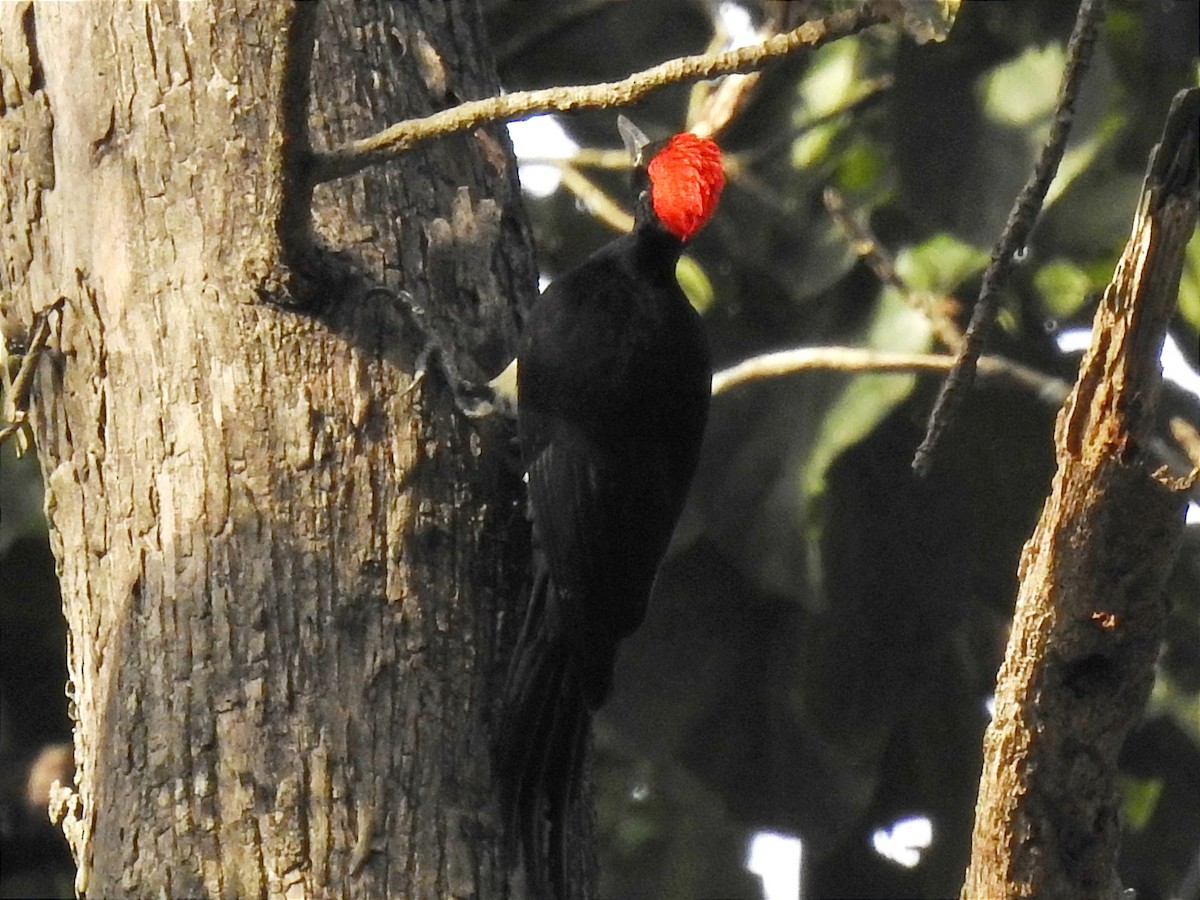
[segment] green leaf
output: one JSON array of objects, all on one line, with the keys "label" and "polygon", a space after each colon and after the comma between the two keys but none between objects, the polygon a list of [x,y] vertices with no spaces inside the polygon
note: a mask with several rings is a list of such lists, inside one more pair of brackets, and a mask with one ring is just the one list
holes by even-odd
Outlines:
[{"label": "green leaf", "polygon": [[915,376],[902,374],[868,374],[855,377],[842,391],[838,399],[822,420],[819,437],[804,467],[802,488],[805,495],[811,498],[824,492],[826,475],[829,468],[841,453],[867,436],[873,429],[896,405],[907,397],[915,384]]},{"label": "green leaf", "polygon": [[1012,306],[1003,306],[997,311],[996,318],[996,324],[1006,333],[1012,335],[1016,335],[1020,333],[1021,327],[1021,322],[1017,312]]},{"label": "green leaf", "polygon": [[714,296],[713,287],[703,268],[692,257],[685,255],[678,260],[675,273],[678,283],[691,304],[697,311],[704,313],[712,303]]},{"label": "green leaf", "polygon": [[903,249],[897,254],[896,263],[897,274],[913,289],[932,292],[943,295],[950,293],[964,281],[984,268],[989,258],[986,252],[946,234],[940,234],[917,246]]},{"label": "green leaf", "polygon": [[801,120],[794,123],[797,127],[803,127],[808,121],[831,114],[857,98],[863,89],[858,70],[859,45],[853,41],[840,41],[821,48],[814,56],[812,64],[799,86],[803,112]]},{"label": "green leaf", "polygon": [[1125,825],[1135,832],[1140,831],[1150,822],[1164,786],[1163,779],[1140,779],[1121,774],[1118,778],[1118,787],[1121,797],[1121,807]]},{"label": "green leaf", "polygon": [[[827,470],[843,451],[864,438],[893,408],[907,397],[915,384],[915,376],[903,374],[863,374],[855,377],[844,387],[823,418],[801,473],[801,487],[806,498],[813,498],[824,492]],[[931,342],[931,328],[925,316],[908,306],[893,289],[883,290],[865,341],[866,346],[881,350],[919,352],[927,351]]]},{"label": "green leaf", "polygon": [[1057,90],[1065,63],[1065,50],[1061,45],[1054,44],[1041,48],[1029,48],[1016,59],[998,66],[982,79],[981,84],[983,109],[988,116],[1001,124],[1017,127],[1026,127],[1048,120],[1053,111],[1057,98]]},{"label": "green leaf", "polygon": [[1041,298],[1044,310],[1049,315],[1060,318],[1068,317],[1080,309],[1093,285],[1090,278],[1080,267],[1064,259],[1056,259],[1042,266],[1034,276],[1034,284]]},{"label": "green leaf", "polygon": [[[894,408],[908,397],[916,383],[916,376],[905,374],[864,374],[852,377],[827,409],[800,470],[800,488],[803,498],[802,508],[808,511],[802,534],[802,550],[808,562],[806,568],[810,589],[817,595],[823,593],[824,567],[821,559],[820,542],[823,529],[820,519],[821,500],[827,488],[826,474],[842,452],[864,439]],[[878,350],[924,352],[930,348],[932,330],[926,317],[906,303],[895,289],[889,287],[882,291],[863,345]]]},{"label": "green leaf", "polygon": [[1047,209],[1056,202],[1077,177],[1089,171],[1100,157],[1102,151],[1106,150],[1121,133],[1126,123],[1126,116],[1118,111],[1105,116],[1097,126],[1081,136],[1067,146],[1055,176],[1049,187],[1043,205]]},{"label": "green leaf", "polygon": [[833,123],[825,123],[804,130],[792,144],[791,161],[793,168],[800,170],[811,168],[826,157],[841,129]]},{"label": "green leaf", "polygon": [[837,175],[838,186],[847,192],[860,192],[868,189],[877,184],[886,171],[886,164],[883,155],[877,146],[867,140],[859,140],[848,148],[840,157]]},{"label": "green leaf", "polygon": [[1147,719],[1160,715],[1167,716],[1196,743],[1200,744],[1200,692],[1191,691],[1181,685],[1166,673],[1160,670],[1155,680],[1146,714]]}]

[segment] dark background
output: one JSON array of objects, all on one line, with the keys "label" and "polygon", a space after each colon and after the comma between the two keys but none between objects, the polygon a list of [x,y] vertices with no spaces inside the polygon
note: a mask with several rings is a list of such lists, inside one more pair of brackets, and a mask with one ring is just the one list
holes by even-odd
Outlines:
[{"label": "dark background", "polygon": [[[780,831],[804,841],[804,897],[942,897],[957,894],[966,864],[986,707],[1005,642],[1021,545],[1032,530],[1053,473],[1053,405],[1019,389],[987,383],[974,392],[927,480],[916,480],[908,469],[938,382],[930,378],[809,373],[757,382],[716,398],[701,470],[645,626],[621,652],[614,697],[597,721],[595,773],[603,896],[617,898],[759,897],[758,879],[743,869],[748,839],[759,830]],[[1075,3],[966,2],[948,42],[919,46],[888,27],[783,61],[767,71],[720,140],[730,160],[730,181],[716,219],[691,245],[689,285],[701,301],[719,367],[764,351],[802,345],[852,345],[911,351],[937,350],[926,324],[856,259],[820,201],[825,185],[836,185],[891,252],[911,287],[957,297],[964,324],[990,250],[1046,136]],[[1141,176],[1173,93],[1197,82],[1197,4],[1191,0],[1113,1],[1083,90],[1066,160],[1042,219],[1006,292],[994,350],[1051,375],[1073,380],[1079,354],[1059,352],[1056,335],[1087,323],[1128,234]],[[61,772],[57,742],[69,741],[62,620],[34,464],[3,448],[0,466],[0,895],[70,894],[71,868],[62,840],[24,796],[32,762]],[[1125,747],[1123,882],[1145,900],[1200,893],[1200,536],[1191,526],[1170,584],[1171,620],[1147,718]],[[612,80],[676,55],[703,52],[713,38],[718,4],[699,0],[484,0],[502,78],[509,89]],[[551,278],[613,236],[562,189],[547,199],[529,199],[542,272]],[[1172,335],[1195,369],[1200,318],[1200,239],[1192,239]],[[872,834],[909,815],[929,818],[934,839],[909,869],[874,851]],[[675,86],[626,112],[654,138],[685,128],[691,88]],[[558,121],[584,147],[619,148],[612,109],[561,116]],[[831,4],[745,2],[756,23],[772,18],[787,28]],[[1200,425],[1200,400],[1168,384],[1163,409]],[[628,203],[623,173],[584,170],[619,202]]]}]

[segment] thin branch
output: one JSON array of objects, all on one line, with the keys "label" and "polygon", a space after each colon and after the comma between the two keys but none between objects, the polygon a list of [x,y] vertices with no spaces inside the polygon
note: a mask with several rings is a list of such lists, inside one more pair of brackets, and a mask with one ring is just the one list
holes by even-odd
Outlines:
[{"label": "thin branch", "polygon": [[760,160],[773,158],[787,151],[797,138],[829,123],[835,123],[879,100],[882,95],[894,87],[894,76],[883,75],[859,82],[855,94],[833,108],[797,122],[794,131],[783,131],[740,152],[736,158],[744,168]]},{"label": "thin branch", "polygon": [[[721,84],[738,79],[734,75],[717,82],[701,81],[693,84],[689,94],[685,118],[689,130],[694,130],[694,125],[701,117],[701,111],[707,104],[716,84]],[[713,32],[706,47],[702,52],[706,55],[718,53],[724,49],[728,49],[729,35],[721,22],[715,6],[708,9],[712,20]],[[771,36],[773,32],[757,34],[759,42]],[[701,136],[712,137],[712,133]]]},{"label": "thin branch", "polygon": [[[1200,504],[1200,432],[1189,422],[1180,417],[1173,417],[1169,423],[1169,428],[1178,448],[1191,464],[1191,471],[1177,480],[1175,485],[1176,489],[1187,493],[1193,503]],[[1159,452],[1159,456],[1165,456],[1165,452]]]},{"label": "thin branch", "polygon": [[[853,347],[819,346],[786,349],[749,358],[715,373],[712,382],[712,394],[716,396],[753,382],[811,371],[836,371],[856,373],[936,374],[950,371],[957,360],[952,354],[918,354],[878,351]],[[1040,403],[1053,409],[1061,407],[1071,388],[1069,382],[1001,356],[985,355],[978,358],[978,375],[984,379],[1008,385],[1027,392]],[[1200,503],[1200,436],[1190,424],[1179,418],[1173,418],[1169,427],[1178,444],[1196,467],[1191,474],[1179,479],[1178,486],[1193,502]],[[1173,458],[1173,448],[1157,437],[1148,445],[1150,457],[1156,464],[1169,465]]]},{"label": "thin branch", "polygon": [[930,321],[934,334],[943,345],[956,352],[961,347],[963,339],[962,333],[947,312],[957,307],[957,302],[951,298],[913,289],[897,273],[893,257],[866,225],[858,221],[849,210],[841,193],[831,186],[823,192],[824,204],[834,221],[848,238],[853,252],[866,262],[880,281],[894,288],[908,305],[920,312]]},{"label": "thin branch", "polygon": [[580,200],[591,214],[618,232],[625,233],[633,230],[634,218],[617,203],[601,188],[585,176],[572,163],[560,163],[559,168],[563,185]]},{"label": "thin branch", "polygon": [[[878,351],[851,347],[822,346],[793,348],[753,357],[715,373],[712,382],[712,394],[716,395],[753,381],[817,369],[848,372],[901,373],[948,372],[955,363],[955,357],[948,354],[920,354]],[[1005,358],[996,356],[983,356],[978,360],[980,374],[985,377],[999,379],[1032,392],[1047,405],[1061,405],[1071,386],[1066,382]]]},{"label": "thin branch", "polygon": [[1150,458],[1164,467],[1163,474],[1170,479],[1174,463],[1176,469],[1180,464],[1191,467],[1188,471],[1173,479],[1173,487],[1187,496],[1192,503],[1200,505],[1200,434],[1192,423],[1176,415],[1169,420],[1166,429],[1173,440],[1168,440],[1164,434],[1156,433],[1149,442]]},{"label": "thin branch", "polygon": [[689,129],[702,137],[714,138],[730,124],[742,107],[748,100],[757,85],[762,73],[756,72],[743,75],[734,75],[724,79],[716,90],[708,93],[703,102],[696,118]]},{"label": "thin branch", "polygon": [[1193,467],[1193,478],[1196,477],[1195,473],[1200,472],[1200,433],[1191,423],[1180,417],[1173,417],[1169,424],[1172,434],[1183,453],[1187,456]]},{"label": "thin branch", "polygon": [[[723,79],[711,90],[706,82],[701,82],[694,86],[691,93],[687,115],[688,129],[703,137],[714,138],[729,125],[753,92],[761,77],[761,71],[747,74],[730,76]],[[773,22],[766,22],[756,35],[759,42],[767,41],[779,33]],[[710,47],[708,52],[716,52],[730,37],[723,27],[718,27],[715,39],[721,43]]]},{"label": "thin branch", "polygon": [[607,149],[583,147],[568,155],[521,155],[518,160],[521,165],[550,165],[555,166],[570,165],[577,168],[587,168],[607,170],[627,170],[632,167],[628,151],[621,149]]},{"label": "thin branch", "polygon": [[918,475],[928,474],[936,446],[951,423],[975,375],[977,361],[985,346],[998,311],[1000,296],[1018,251],[1025,247],[1042,206],[1047,190],[1059,166],[1073,119],[1075,102],[1095,44],[1096,33],[1104,12],[1104,0],[1081,0],[1074,28],[1068,44],[1067,59],[1050,134],[1033,173],[1016,200],[1003,233],[993,251],[991,262],[984,276],[979,296],[954,367],[940,390],[929,419],[926,434],[914,457],[913,468]]},{"label": "thin branch", "polygon": [[673,59],[617,82],[524,91],[464,103],[423,118],[405,120],[369,137],[354,141],[332,151],[314,153],[310,159],[310,179],[314,184],[353,174],[372,164],[403,151],[424,140],[471,129],[486,122],[508,121],[535,113],[630,105],[661,86],[758,70],[771,61],[804,48],[814,48],[886,21],[886,17],[869,1],[855,7],[812,22],[758,44],[720,53]]}]

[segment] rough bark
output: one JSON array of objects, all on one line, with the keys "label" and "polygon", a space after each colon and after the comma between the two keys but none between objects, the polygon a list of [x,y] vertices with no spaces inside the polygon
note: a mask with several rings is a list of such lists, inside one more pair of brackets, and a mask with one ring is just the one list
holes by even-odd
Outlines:
[{"label": "rough bark", "polygon": [[1129,243],[1094,318],[1092,343],[1081,364],[1078,380],[1057,421],[1056,444],[1059,468],[1036,530],[1024,548],[1019,571],[1020,589],[1005,661],[998,676],[995,717],[987,730],[971,860],[961,895],[968,900],[1005,897],[1114,898],[1121,892],[1115,869],[1119,838],[1117,756],[1126,735],[1139,718],[1149,694],[1164,621],[1163,588],[1182,534],[1184,497],[1163,473],[1150,473],[1144,455],[1161,377],[1158,358],[1177,296],[1184,248],[1196,225],[1200,88],[1177,96],[1161,142],[1151,162]]},{"label": "rough bark", "polygon": [[533,293],[534,277],[511,154],[502,129],[485,128],[412,150],[400,160],[314,190],[305,183],[303,154],[498,88],[474,2],[294,4],[242,0],[222,4],[0,4],[0,317],[8,334],[61,295],[66,306],[39,372],[32,412],[69,632],[77,780],[61,801],[85,896],[495,897],[508,890],[489,775],[487,720],[502,664],[494,650],[522,576],[525,535],[518,478],[506,468],[502,446],[457,413],[435,368],[414,388],[413,370],[422,339],[408,306],[424,310],[467,378],[497,371],[516,333],[515,307]]}]

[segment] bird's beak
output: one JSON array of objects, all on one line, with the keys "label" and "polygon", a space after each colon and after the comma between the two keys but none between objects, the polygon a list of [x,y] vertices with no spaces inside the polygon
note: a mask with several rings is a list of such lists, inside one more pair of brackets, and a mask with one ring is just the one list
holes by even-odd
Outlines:
[{"label": "bird's beak", "polygon": [[629,155],[632,163],[636,167],[642,163],[642,151],[650,142],[649,138],[628,118],[621,114],[618,118],[617,123],[625,148]]}]

